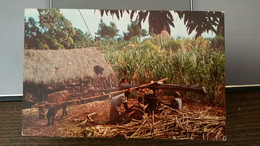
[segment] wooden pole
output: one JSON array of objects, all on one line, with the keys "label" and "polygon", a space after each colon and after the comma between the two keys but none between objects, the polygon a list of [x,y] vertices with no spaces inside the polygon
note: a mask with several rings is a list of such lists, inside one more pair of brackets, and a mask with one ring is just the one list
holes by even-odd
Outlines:
[{"label": "wooden pole", "polygon": [[[58,104],[69,103],[75,102],[78,101],[84,101],[97,98],[111,95],[119,93],[122,93],[130,90],[130,89],[132,90],[143,87],[148,86],[154,84],[156,84],[158,82],[162,82],[168,79],[169,78],[166,78],[159,80],[155,82],[144,84],[143,84],[139,86],[134,87],[125,89],[118,91],[112,92],[102,95],[98,95],[90,97],[79,99],[72,100],[59,102]],[[40,107],[48,105],[54,105],[58,103],[49,103],[47,104],[37,105],[33,107]]]},{"label": "wooden pole", "polygon": [[170,84],[155,84],[150,86],[147,88],[154,89],[163,89],[183,91],[187,91],[194,92],[200,94],[206,94],[207,92],[205,88],[206,87],[204,87],[197,85],[186,85]]},{"label": "wooden pole", "polygon": [[[145,86],[142,87],[138,87],[141,85],[127,85],[119,87],[114,88],[112,89],[96,90],[91,90],[91,92],[109,92],[116,91],[120,90],[127,89],[135,87],[143,88],[156,89],[161,89],[172,90],[185,91],[194,92],[200,94],[206,94],[207,92],[205,88],[206,87],[204,87],[197,85],[186,85],[170,84],[154,84]],[[74,94],[77,95],[83,95],[88,93],[84,93],[82,94]]]}]

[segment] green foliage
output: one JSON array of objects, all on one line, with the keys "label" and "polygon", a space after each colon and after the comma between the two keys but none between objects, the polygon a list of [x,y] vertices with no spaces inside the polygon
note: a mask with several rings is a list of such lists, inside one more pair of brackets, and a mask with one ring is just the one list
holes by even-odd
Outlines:
[{"label": "green foliage", "polygon": [[222,88],[223,90],[225,84],[224,81],[225,81],[224,68],[225,61],[224,60],[224,53],[221,53],[210,50],[208,50],[201,48],[192,48],[192,50],[190,51],[180,51],[172,58],[174,63],[173,66],[175,66],[175,74],[174,81],[179,83],[180,84],[198,84],[203,86],[207,88],[208,94],[208,99],[210,104],[219,104],[219,103],[216,99],[222,96]]},{"label": "green foliage", "polygon": [[69,20],[68,20],[61,14],[59,9],[46,9],[44,10],[40,9],[38,10],[39,14],[39,22],[36,22],[33,18],[29,18],[28,21],[25,21],[25,49],[43,49],[41,50],[56,49],[54,50],[63,49],[84,48],[86,47],[93,46],[93,44],[90,40],[88,34],[85,34],[79,29],[74,28]]},{"label": "green foliage", "polygon": [[200,85],[206,87],[207,92],[207,97],[200,100],[213,105],[225,105],[225,98],[224,94],[225,88],[225,67],[224,52],[219,50],[209,49],[208,45],[204,45],[210,40],[196,39],[184,39],[170,40],[168,43],[178,47],[187,43],[193,44],[195,46],[204,46],[208,46],[205,48],[191,47],[190,50],[184,49],[179,49],[174,52],[169,53],[167,50],[162,50],[158,44],[158,40],[156,37],[148,39],[138,44],[134,42],[127,42],[117,43],[114,47],[111,44],[110,49],[107,48],[104,53],[108,61],[113,65],[113,69],[117,72],[119,78],[126,77],[130,84],[140,84],[149,82],[152,80],[157,80],[168,77],[167,82],[171,84],[192,85]]},{"label": "green foliage", "polygon": [[37,25],[37,22],[31,17],[30,16],[27,22],[25,20],[25,31],[24,38],[26,43],[25,44],[25,49],[29,48],[36,49],[40,47],[39,42],[41,42],[39,37],[36,37],[41,35],[40,31]]},{"label": "green foliage", "polygon": [[73,38],[74,42],[74,48],[81,48],[88,47],[93,45],[91,41],[90,36],[88,33],[84,34],[80,29],[76,29],[76,33]]},{"label": "green foliage", "polygon": [[[120,47],[120,45],[116,40],[112,39],[107,39],[109,40],[100,40],[97,42],[100,50],[105,50],[110,51],[119,47]],[[122,45],[123,43],[122,42],[124,41],[121,41]]]},{"label": "green foliage", "polygon": [[142,38],[140,37],[143,37],[147,35],[147,31],[145,29],[141,29],[137,22],[138,21],[132,21],[131,19],[131,24],[127,26],[129,27],[127,27],[128,32],[126,33],[124,33],[124,40],[129,40],[134,37],[136,37],[140,39]]},{"label": "green foliage", "polygon": [[95,34],[99,35],[97,37],[98,40],[102,39],[100,40],[105,40],[113,38],[117,36],[118,36],[119,29],[118,31],[116,24],[114,22],[110,22],[110,25],[106,25],[101,18],[99,25],[98,30]]},{"label": "green foliage", "polygon": [[224,37],[222,36],[216,36],[216,37],[211,39],[211,43],[210,48],[215,49],[224,50]]},{"label": "green foliage", "polygon": [[68,20],[61,14],[59,9],[49,9],[41,10],[43,9],[38,9],[39,15],[39,24],[41,27],[43,32],[47,35],[49,35],[49,39],[47,40],[46,41],[49,47],[50,46],[52,47],[50,48],[60,49],[69,48],[73,48],[73,44],[74,42],[73,37],[76,33],[76,31],[74,27],[73,29],[71,22]]},{"label": "green foliage", "polygon": [[177,51],[180,47],[181,49],[181,44],[176,41],[173,39],[169,40],[168,40],[164,43],[163,48],[165,48],[166,50],[173,51]]}]

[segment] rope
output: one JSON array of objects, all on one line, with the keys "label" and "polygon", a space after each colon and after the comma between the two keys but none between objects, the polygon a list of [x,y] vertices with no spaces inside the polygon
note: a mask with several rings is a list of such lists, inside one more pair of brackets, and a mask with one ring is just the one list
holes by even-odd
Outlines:
[{"label": "rope", "polygon": [[79,8],[78,10],[79,12],[85,24],[85,25],[87,28],[89,32],[89,33],[91,36],[96,47],[98,47],[98,45],[97,45],[93,36],[92,33],[91,33],[89,28],[80,10]]}]

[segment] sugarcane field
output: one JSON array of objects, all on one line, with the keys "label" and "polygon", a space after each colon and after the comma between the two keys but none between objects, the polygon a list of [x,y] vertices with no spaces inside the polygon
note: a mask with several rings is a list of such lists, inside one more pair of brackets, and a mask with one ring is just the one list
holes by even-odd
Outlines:
[{"label": "sugarcane field", "polygon": [[[32,10],[25,11],[25,39],[23,83],[22,136],[31,136],[70,137],[101,138],[119,138],[193,140],[204,140],[223,141],[227,140],[226,127],[225,64],[223,13],[217,12],[156,11],[142,10],[98,10],[94,11],[74,9],[35,9],[34,11],[39,15],[39,19],[30,17]],[[171,31],[176,32],[172,29],[183,20],[182,26],[187,33],[187,37],[180,36],[176,37]],[[73,19],[69,16],[74,13],[81,21],[86,30],[82,30],[73,26]],[[131,21],[126,24],[127,32],[120,30],[122,20],[129,17]],[[83,17],[94,15],[97,20],[96,29],[92,28],[92,21]],[[192,18],[208,18],[202,23]],[[144,21],[149,18],[147,27],[141,28]],[[163,23],[157,23],[156,19],[160,19]],[[201,24],[205,25],[200,29]],[[107,19],[112,20],[107,23]]]}]

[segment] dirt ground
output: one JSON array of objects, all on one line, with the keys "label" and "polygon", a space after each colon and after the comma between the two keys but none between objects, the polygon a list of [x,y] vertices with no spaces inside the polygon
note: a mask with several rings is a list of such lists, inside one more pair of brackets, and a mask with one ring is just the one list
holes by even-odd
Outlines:
[{"label": "dirt ground", "polygon": [[[63,137],[83,137],[80,127],[76,125],[80,123],[86,119],[86,116],[92,113],[96,113],[91,116],[92,119],[101,123],[105,123],[109,120],[110,110],[110,102],[108,99],[103,101],[96,101],[79,105],[74,104],[67,107],[67,111],[68,115],[61,120],[60,119],[62,113],[62,109],[58,110],[57,114],[54,121],[54,125],[47,126],[48,119],[38,119],[38,108],[23,109],[22,134],[25,136],[40,136]],[[192,112],[197,113],[204,111],[208,111],[208,114],[219,116],[223,116],[226,112],[224,108],[211,107],[197,103],[183,103],[183,110],[188,110]],[[128,102],[129,107],[138,102],[134,99],[129,99]],[[123,104],[120,110],[124,112]]]},{"label": "dirt ground", "polygon": [[[70,137],[80,137],[84,136],[81,133],[81,128],[76,126],[76,125],[85,120],[87,115],[94,113],[96,113],[90,117],[95,121],[99,121],[100,123],[104,123],[108,121],[109,121],[110,109],[110,102],[109,100],[106,100],[102,101],[96,101],[84,104],[78,105],[71,105],[67,107],[67,111],[68,115],[66,116],[61,120],[60,119],[60,118],[62,114],[62,109],[58,110],[53,125],[47,126],[48,121],[45,117],[45,119],[40,119],[38,118],[39,114],[38,108],[35,108],[23,109],[23,118],[22,125],[23,123],[22,132],[25,137],[26,136],[47,136]],[[133,105],[133,104],[138,102],[135,100],[131,99],[127,102],[129,107]],[[123,105],[120,110],[123,112],[125,111],[123,107]]]}]

